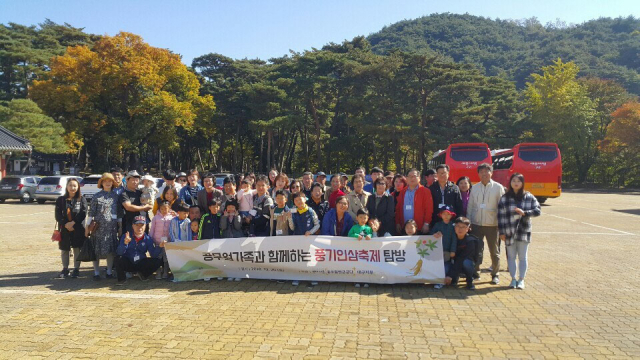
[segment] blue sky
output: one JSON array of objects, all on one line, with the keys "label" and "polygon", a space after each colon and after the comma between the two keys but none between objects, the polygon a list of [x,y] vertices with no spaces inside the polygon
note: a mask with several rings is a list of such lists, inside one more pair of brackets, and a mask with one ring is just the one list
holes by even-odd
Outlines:
[{"label": "blue sky", "polygon": [[465,1],[425,1],[331,0],[319,1],[301,0],[297,1],[239,0],[232,1],[168,0],[145,1],[135,0],[57,0],[0,0],[0,23],[14,22],[25,25],[35,25],[47,18],[59,23],[66,22],[76,27],[83,27],[89,33],[115,35],[121,30],[139,34],[152,46],[166,48],[183,55],[183,62],[190,64],[193,58],[211,52],[217,52],[233,58],[256,58],[267,59],[287,54],[289,50],[300,51],[319,47],[330,42],[338,43],[359,35],[367,35],[397,21],[416,18],[434,13],[465,13],[492,18],[517,19],[536,17],[543,23],[560,19],[568,23],[579,23],[601,17],[640,16],[640,0],[598,1],[587,0],[489,1],[477,0]]}]

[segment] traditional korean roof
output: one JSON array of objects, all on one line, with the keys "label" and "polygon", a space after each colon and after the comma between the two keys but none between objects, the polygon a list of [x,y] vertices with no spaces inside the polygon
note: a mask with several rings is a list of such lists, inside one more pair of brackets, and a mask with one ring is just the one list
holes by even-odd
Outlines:
[{"label": "traditional korean roof", "polygon": [[15,134],[4,127],[0,126],[0,151],[31,151],[32,147],[29,141]]}]

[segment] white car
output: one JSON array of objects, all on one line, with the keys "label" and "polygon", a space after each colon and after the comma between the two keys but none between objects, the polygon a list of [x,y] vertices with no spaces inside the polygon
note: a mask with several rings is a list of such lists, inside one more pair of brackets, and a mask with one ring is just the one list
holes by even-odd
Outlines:
[{"label": "white car", "polygon": [[67,183],[69,179],[74,178],[81,182],[82,178],[75,176],[71,176],[63,175],[61,176],[48,176],[43,178],[39,183],[36,190],[35,195],[36,200],[40,204],[44,204],[48,200],[54,201],[60,196],[64,195],[66,189]]},{"label": "white car", "polygon": [[88,202],[90,202],[93,196],[101,190],[97,186],[98,182],[102,176],[98,174],[93,174],[86,177],[80,182],[81,190],[81,194],[85,197]]}]

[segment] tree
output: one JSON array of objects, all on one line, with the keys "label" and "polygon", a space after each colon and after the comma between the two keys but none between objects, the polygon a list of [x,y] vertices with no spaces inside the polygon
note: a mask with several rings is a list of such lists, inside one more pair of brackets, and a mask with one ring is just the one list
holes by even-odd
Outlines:
[{"label": "tree", "polygon": [[206,127],[216,106],[210,95],[199,96],[200,85],[196,76],[180,61],[180,57],[167,50],[151,47],[137,35],[123,32],[113,37],[106,36],[97,41],[92,49],[86,46],[68,47],[64,55],[53,58],[50,63],[50,70],[42,80],[35,80],[29,95],[44,111],[62,124],[68,133],[75,132],[86,145],[86,150],[95,164],[107,164],[108,156],[128,157],[130,168],[140,169],[139,159],[141,153],[148,145],[166,151],[175,151],[179,148],[188,148],[188,144],[179,144],[179,131],[188,131],[197,126]]},{"label": "tree", "polygon": [[528,83],[525,92],[527,103],[533,122],[539,126],[538,135],[544,140],[558,143],[565,156],[569,166],[564,166],[568,170],[569,175],[573,175],[578,182],[582,183],[586,180],[590,169],[597,159],[598,131],[597,104],[589,98],[587,89],[578,82],[576,78],[579,71],[578,66],[572,62],[565,63],[558,59],[553,65],[542,68],[543,74],[532,74],[533,82]]},{"label": "tree", "polygon": [[0,105],[0,125],[8,129],[16,134],[29,140],[34,149],[39,152],[53,154],[61,154],[66,152],[70,149],[65,142],[65,131],[61,124],[54,121],[51,117],[44,115],[42,111],[33,101],[25,99],[13,99],[5,106]]},{"label": "tree", "polygon": [[609,165],[617,165],[615,171],[616,176],[620,178],[621,185],[640,185],[640,103],[635,101],[626,103],[612,113],[613,120],[605,138],[600,145],[604,152],[612,156],[614,163]]}]

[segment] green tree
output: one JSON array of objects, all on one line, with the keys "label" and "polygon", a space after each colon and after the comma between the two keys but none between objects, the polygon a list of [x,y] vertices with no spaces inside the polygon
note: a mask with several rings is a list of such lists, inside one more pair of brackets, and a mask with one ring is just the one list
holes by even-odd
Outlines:
[{"label": "green tree", "polygon": [[61,124],[57,123],[51,117],[44,115],[42,111],[33,101],[26,99],[13,99],[5,106],[0,105],[0,125],[6,128],[20,136],[29,140],[34,149],[42,153],[61,154],[67,152],[68,148],[64,140],[65,131]]},{"label": "green tree", "polygon": [[533,81],[527,84],[525,92],[527,103],[533,122],[539,126],[538,135],[544,140],[558,143],[565,156],[568,174],[581,183],[586,181],[589,170],[596,161],[598,152],[597,147],[599,138],[598,125],[597,103],[590,98],[586,87],[577,80],[579,69],[575,63],[571,62],[565,63],[559,59],[553,65],[542,68],[543,74],[532,74]]}]

